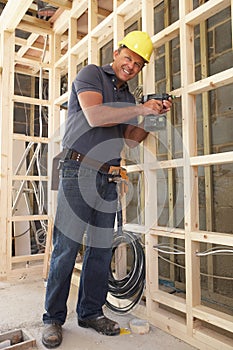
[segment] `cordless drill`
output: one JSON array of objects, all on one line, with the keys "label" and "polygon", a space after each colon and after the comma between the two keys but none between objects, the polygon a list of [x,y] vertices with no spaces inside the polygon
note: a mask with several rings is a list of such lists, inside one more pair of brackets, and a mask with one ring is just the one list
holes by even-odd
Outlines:
[{"label": "cordless drill", "polygon": [[[147,115],[144,120],[144,129],[147,131],[157,131],[162,130],[166,128],[166,115],[161,115],[157,114],[159,115]],[[152,99],[164,101],[162,100],[168,100],[169,98],[174,99],[178,97],[179,96],[172,95],[165,93],[161,93],[163,94],[153,94],[143,95],[140,102],[144,104],[146,102]]]}]

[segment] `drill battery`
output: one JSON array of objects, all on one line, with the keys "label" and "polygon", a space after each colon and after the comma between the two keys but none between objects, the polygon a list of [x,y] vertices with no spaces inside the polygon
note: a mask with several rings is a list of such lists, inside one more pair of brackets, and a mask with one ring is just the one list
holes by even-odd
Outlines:
[{"label": "drill battery", "polygon": [[[149,115],[145,117],[144,122],[144,129],[149,132],[158,131],[166,129],[166,115],[164,114],[161,115],[159,114],[155,115]],[[143,104],[148,101],[152,99],[164,101],[162,100],[168,100],[169,98],[174,99],[178,97],[179,96],[172,95],[165,93],[161,93],[163,94],[153,94],[143,95],[140,102]]]}]

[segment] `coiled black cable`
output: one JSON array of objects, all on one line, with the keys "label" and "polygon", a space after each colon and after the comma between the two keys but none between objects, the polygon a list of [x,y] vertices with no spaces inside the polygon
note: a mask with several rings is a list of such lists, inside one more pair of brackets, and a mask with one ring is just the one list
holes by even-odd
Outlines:
[{"label": "coiled black cable", "polygon": [[138,235],[131,232],[118,230],[118,231],[115,235],[113,245],[113,257],[115,252],[115,251],[120,244],[125,243],[130,249],[132,253],[133,259],[132,265],[126,276],[121,279],[116,279],[113,274],[112,268],[110,266],[109,281],[109,293],[114,297],[118,299],[125,299],[126,303],[128,301],[127,305],[121,306],[115,304],[107,299],[106,306],[111,310],[117,313],[121,314],[126,313],[130,311],[137,305],[140,300],[142,296],[145,284],[145,256],[143,248]]}]

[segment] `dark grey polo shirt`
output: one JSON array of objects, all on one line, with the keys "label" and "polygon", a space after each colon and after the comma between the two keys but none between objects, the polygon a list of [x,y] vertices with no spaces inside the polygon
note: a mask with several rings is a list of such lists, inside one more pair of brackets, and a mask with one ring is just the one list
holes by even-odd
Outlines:
[{"label": "dark grey polo shirt", "polygon": [[[110,64],[101,67],[91,64],[84,67],[77,75],[73,83],[68,108],[68,115],[63,143],[63,148],[67,148],[75,150],[93,159],[115,165],[119,165],[120,161],[120,155],[124,142],[123,134],[126,127],[129,123],[137,124],[136,118],[126,124],[120,124],[110,127],[90,127],[81,109],[77,96],[80,92],[87,91],[95,91],[101,93],[103,97],[103,103],[116,108],[121,108],[135,104],[135,100],[133,96],[129,91],[128,84],[126,83],[119,89],[116,88],[117,78]],[[123,108],[121,113],[124,113]]]}]

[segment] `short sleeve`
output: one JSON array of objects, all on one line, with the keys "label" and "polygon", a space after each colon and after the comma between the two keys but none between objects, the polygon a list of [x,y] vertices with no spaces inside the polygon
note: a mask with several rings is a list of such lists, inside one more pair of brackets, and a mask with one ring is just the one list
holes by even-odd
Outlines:
[{"label": "short sleeve", "polygon": [[90,64],[90,65],[85,66],[77,75],[74,81],[74,87],[77,94],[78,94],[84,91],[94,91],[103,94],[103,87],[101,74],[98,67],[94,64]]}]

